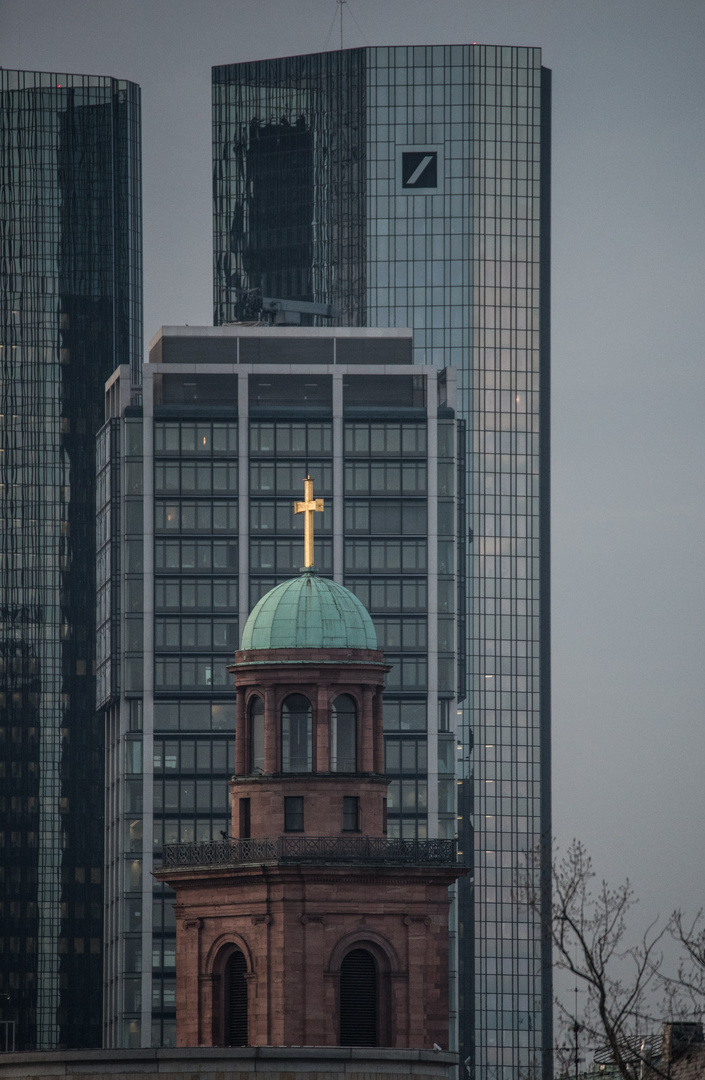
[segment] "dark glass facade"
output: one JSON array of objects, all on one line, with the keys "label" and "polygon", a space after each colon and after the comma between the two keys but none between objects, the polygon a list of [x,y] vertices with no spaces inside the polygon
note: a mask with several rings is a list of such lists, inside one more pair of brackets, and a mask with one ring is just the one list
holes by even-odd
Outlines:
[{"label": "dark glass facade", "polygon": [[100,1046],[103,918],[103,732],[95,714],[95,434],[103,421],[104,382],[117,364],[137,365],[141,350],[140,88],[109,78],[1,70],[0,85],[0,667],[0,992],[8,996],[1,1018],[16,1022],[16,1049]]},{"label": "dark glass facade", "polygon": [[[458,413],[467,430],[465,504],[457,535],[469,554],[460,567],[468,631],[460,662],[467,665],[467,695],[451,721],[462,750],[457,826],[461,849],[474,866],[474,878],[460,882],[460,1053],[472,1076],[512,1078],[532,1074],[550,1075],[552,1036],[551,954],[546,927],[550,863],[549,316],[551,79],[536,48],[452,45],[374,48],[217,67],[213,73],[214,204],[214,296],[216,325],[237,320],[242,292],[280,288],[279,298],[305,297],[336,306],[338,324],[414,328],[414,361],[458,371]],[[260,270],[273,241],[248,210],[264,192],[280,230],[290,202],[287,140],[277,152],[274,131],[265,157],[258,140],[275,118],[278,130],[298,130],[295,228],[301,243],[289,255],[299,261],[287,280],[266,279]],[[539,846],[546,906],[542,918],[518,905],[512,884],[525,855]],[[304,133],[312,133],[303,169]]]},{"label": "dark glass facade", "polygon": [[354,50],[241,65],[243,102],[237,103],[225,92],[226,75],[215,105],[214,203],[216,308],[216,326],[240,320],[243,295],[256,288],[265,296],[330,304],[338,311],[340,325],[365,325],[365,52]]}]

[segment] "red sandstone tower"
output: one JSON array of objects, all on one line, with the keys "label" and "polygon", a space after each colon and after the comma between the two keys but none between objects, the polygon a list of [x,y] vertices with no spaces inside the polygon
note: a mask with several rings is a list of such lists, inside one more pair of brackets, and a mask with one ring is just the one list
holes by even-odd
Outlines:
[{"label": "red sandstone tower", "polygon": [[[177,948],[177,1037],[179,1046],[356,1046],[429,1049],[448,1046],[448,887],[463,871],[455,862],[454,842],[387,840],[382,703],[385,666],[369,614],[349,590],[307,568],[298,578],[282,583],[260,600],[248,619],[234,665],[237,699],[236,774],[231,781],[232,841],[167,846],[158,876],[176,890]],[[317,509],[308,490],[304,510]],[[307,542],[307,565],[313,554]]]}]

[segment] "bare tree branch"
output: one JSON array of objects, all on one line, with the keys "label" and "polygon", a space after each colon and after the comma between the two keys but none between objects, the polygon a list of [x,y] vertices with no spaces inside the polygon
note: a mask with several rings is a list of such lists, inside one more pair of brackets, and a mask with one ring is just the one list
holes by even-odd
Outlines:
[{"label": "bare tree branch", "polygon": [[681,948],[681,953],[675,975],[661,974],[664,985],[664,1014],[674,1019],[688,1017],[698,1020],[702,1016],[705,999],[705,910],[701,909],[692,920],[688,921],[679,909],[672,914],[668,924],[668,931]]},{"label": "bare tree branch", "polygon": [[[566,1036],[565,1059],[574,1058],[574,1049],[568,1045],[568,1036],[579,1023],[582,1037],[594,1046],[608,1044],[612,1060],[623,1080],[634,1080],[634,1046],[638,1047],[656,1021],[647,1012],[648,1000],[660,982],[663,957],[661,945],[665,934],[676,931],[683,923],[653,921],[631,945],[628,939],[628,921],[637,901],[629,880],[614,888],[603,880],[598,886],[590,857],[583,844],[575,840],[553,867],[552,925],[555,967],[571,974],[586,991],[580,1017],[572,1015],[563,1003],[558,1002],[559,1020]],[[518,900],[533,909],[540,912],[536,858],[531,857],[519,879]],[[705,934],[703,930],[702,940],[691,932],[688,938],[694,950],[705,949]],[[649,1062],[653,1074],[658,1075],[658,1070]]]}]

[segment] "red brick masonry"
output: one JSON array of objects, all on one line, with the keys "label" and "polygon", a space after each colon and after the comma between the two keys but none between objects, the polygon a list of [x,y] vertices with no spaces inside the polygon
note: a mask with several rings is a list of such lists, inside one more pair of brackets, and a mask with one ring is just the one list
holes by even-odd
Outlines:
[{"label": "red brick masonry", "polygon": [[448,888],[463,870],[453,867],[403,867],[251,865],[237,868],[187,869],[158,872],[177,892],[177,1026],[179,1046],[216,1045],[222,1007],[220,978],[230,943],[238,946],[247,957],[250,1046],[335,1046],[338,1041],[338,986],[342,957],[353,947],[365,947],[375,956],[380,974],[380,1042],[382,1046],[418,1048],[448,1045]]}]

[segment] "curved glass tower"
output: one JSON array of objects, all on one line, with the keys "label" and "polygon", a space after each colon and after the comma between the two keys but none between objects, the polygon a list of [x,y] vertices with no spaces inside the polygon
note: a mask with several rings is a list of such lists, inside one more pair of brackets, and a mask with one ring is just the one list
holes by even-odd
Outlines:
[{"label": "curved glass tower", "polygon": [[2,1014],[17,1050],[100,1045],[103,918],[103,734],[95,715],[95,434],[103,420],[104,382],[118,364],[138,364],[142,346],[140,141],[140,92],[136,84],[104,77],[0,70],[0,777],[0,856],[4,910],[0,919],[0,992],[8,996]]},{"label": "curved glass tower", "polygon": [[216,67],[213,72],[214,312],[216,326],[257,317],[257,311],[286,309],[302,324],[413,328],[415,362],[458,370],[458,418],[467,425],[467,481],[459,516],[460,567],[459,624],[467,614],[466,640],[458,652],[467,670],[467,693],[453,720],[459,741],[457,829],[465,857],[474,864],[474,878],[459,884],[460,946],[459,1049],[471,1075],[508,1078],[551,1074],[551,949],[541,916],[521,908],[514,896],[515,875],[528,853],[538,849],[546,905],[550,897],[549,440],[550,72],[542,66],[539,48],[451,45],[360,49]]}]

